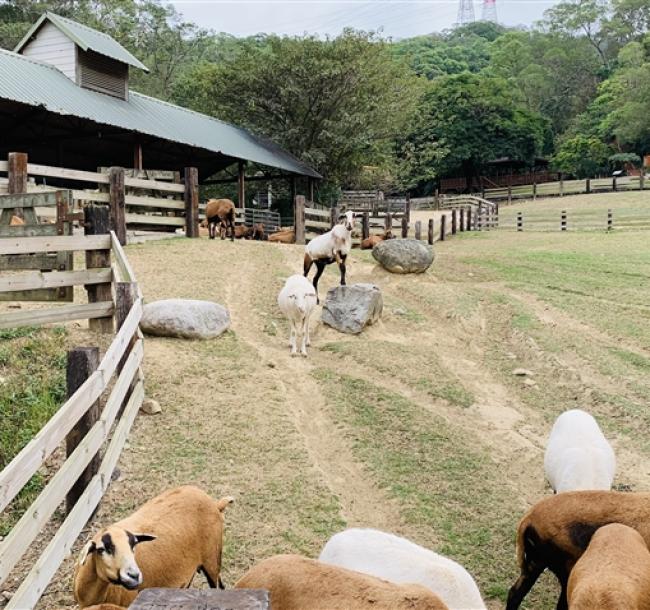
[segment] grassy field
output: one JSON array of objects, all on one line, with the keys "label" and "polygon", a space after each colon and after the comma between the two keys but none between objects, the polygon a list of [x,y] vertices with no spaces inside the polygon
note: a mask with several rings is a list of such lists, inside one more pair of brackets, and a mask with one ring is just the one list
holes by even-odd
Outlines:
[{"label": "grassy field", "polygon": [[[175,239],[127,248],[147,301],[168,297],[207,298],[229,306],[233,329],[215,342],[189,342],[147,337],[145,361],[146,394],[162,403],[162,415],[138,419],[120,464],[121,476],[111,487],[90,530],[132,511],[146,499],[173,485],[195,483],[215,496],[231,494],[237,497],[227,516],[224,580],[230,586],[252,563],[277,552],[295,552],[315,557],[331,534],[347,526],[367,526],[395,532],[458,560],[472,572],[491,610],[500,608],[518,572],[513,551],[517,520],[530,505],[551,492],[544,480],[542,460],[545,441],[555,416],[576,405],[595,414],[615,447],[619,464],[616,485],[623,489],[650,490],[650,376],[650,240],[646,232],[523,233],[494,231],[459,235],[435,246],[436,260],[426,275],[394,276],[377,267],[369,252],[355,251],[349,260],[349,282],[375,282],[385,296],[383,320],[359,336],[341,335],[314,318],[309,359],[289,357],[288,328],[274,301],[285,277],[301,268],[301,247],[262,243]],[[72,608],[69,560],[43,599],[41,608]],[[527,608],[554,608],[558,587],[546,575],[527,599]],[[321,298],[339,279],[332,268],[321,279]],[[517,367],[531,371],[525,378],[512,373]],[[644,197],[623,205],[647,205]]]}]

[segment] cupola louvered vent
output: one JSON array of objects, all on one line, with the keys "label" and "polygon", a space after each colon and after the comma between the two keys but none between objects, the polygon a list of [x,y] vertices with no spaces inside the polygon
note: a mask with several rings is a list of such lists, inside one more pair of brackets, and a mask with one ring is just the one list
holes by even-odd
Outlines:
[{"label": "cupola louvered vent", "polygon": [[82,87],[117,97],[126,100],[128,96],[128,65],[90,51],[85,52],[78,48],[78,84]]}]

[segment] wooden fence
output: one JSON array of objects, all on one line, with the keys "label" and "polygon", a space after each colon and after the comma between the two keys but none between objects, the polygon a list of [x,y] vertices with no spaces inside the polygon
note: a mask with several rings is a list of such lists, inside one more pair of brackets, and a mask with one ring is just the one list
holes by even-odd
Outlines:
[{"label": "wooden fence", "polygon": [[[65,440],[67,458],[0,544],[0,589],[6,582],[26,552],[39,537],[57,509],[65,500],[66,516],[7,604],[4,610],[27,610],[35,606],[105,493],[127,437],[144,396],[143,375],[140,367],[143,356],[143,339],[138,327],[142,312],[142,297],[131,268],[115,233],[101,235],[5,238],[0,239],[0,253],[2,257],[54,251],[85,251],[91,261],[98,252],[109,256],[106,268],[70,272],[23,272],[0,279],[0,291],[60,285],[107,283],[108,291],[103,300],[85,305],[64,306],[45,310],[25,311],[0,315],[0,328],[48,323],[83,318],[114,317],[117,332],[101,360],[97,348],[78,348],[68,353],[68,399],[36,435],[0,473],[0,512],[8,507],[32,477]],[[106,397],[101,410],[99,400],[106,392]],[[112,333],[113,320],[108,318]]]},{"label": "wooden fence", "polygon": [[[132,171],[117,167],[108,168],[107,172],[91,172],[29,163],[25,153],[10,153],[7,161],[0,161],[0,174],[8,174],[6,179],[0,179],[0,193],[26,193],[54,191],[58,188],[45,184],[46,180],[81,185],[71,190],[74,209],[79,209],[87,203],[107,204],[110,208],[111,224],[121,244],[126,244],[126,228],[134,229],[174,231],[183,226],[188,237],[198,237],[198,173],[196,168],[185,168],[183,184],[129,176]],[[47,217],[49,210],[39,209],[37,214]],[[142,195],[142,189],[158,196]],[[36,184],[36,179],[40,180],[42,184]]]},{"label": "wooden fence", "polygon": [[506,200],[510,202],[517,199],[535,199],[539,197],[550,197],[580,194],[638,190],[644,190],[647,186],[644,174],[637,176],[615,177],[578,180],[560,180],[541,184],[537,183],[483,190],[482,196],[493,201],[501,201]]},{"label": "wooden fence", "polygon": [[504,211],[501,216],[500,228],[507,230],[526,231],[579,231],[646,230],[650,229],[650,208],[638,208],[618,207],[616,208],[545,210],[518,210],[511,208]]}]

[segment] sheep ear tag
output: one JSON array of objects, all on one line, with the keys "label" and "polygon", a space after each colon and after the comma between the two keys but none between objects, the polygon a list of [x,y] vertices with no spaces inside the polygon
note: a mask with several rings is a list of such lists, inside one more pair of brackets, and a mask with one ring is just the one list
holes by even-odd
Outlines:
[{"label": "sheep ear tag", "polygon": [[139,544],[143,542],[153,541],[153,540],[157,539],[157,536],[148,534],[134,534],[135,541],[135,545]]},{"label": "sheep ear tag", "polygon": [[80,554],[79,559],[79,565],[84,565],[87,559],[89,554],[93,553],[96,549],[95,541],[89,541],[83,548]]}]

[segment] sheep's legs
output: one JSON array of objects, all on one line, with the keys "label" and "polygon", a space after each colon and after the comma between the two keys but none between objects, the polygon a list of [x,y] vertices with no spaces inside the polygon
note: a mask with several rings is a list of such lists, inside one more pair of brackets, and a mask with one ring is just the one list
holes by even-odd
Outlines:
[{"label": "sheep's legs", "polygon": [[546,567],[543,565],[534,565],[524,572],[523,568],[519,578],[511,588],[508,594],[506,610],[518,610],[522,601]]},{"label": "sheep's legs", "polygon": [[292,319],[290,322],[290,342],[291,354],[292,356],[297,354],[297,333],[296,324]]},{"label": "sheep's legs", "polygon": [[339,264],[339,266],[341,277],[340,285],[345,287],[346,283],[346,263],[347,255],[340,254],[340,258],[341,256],[341,261]]},{"label": "sheep's legs", "polygon": [[304,255],[304,259],[303,266],[304,276],[307,277],[310,270],[314,261],[313,260],[309,255],[310,254],[306,254]]},{"label": "sheep's legs", "polygon": [[306,348],[309,343],[309,337],[308,318],[304,318],[301,325],[301,355],[307,357],[307,352]]},{"label": "sheep's legs", "polygon": [[304,323],[303,330],[305,337],[305,344],[306,346],[310,346],[311,344],[309,330],[309,319],[305,317]]},{"label": "sheep's legs", "polygon": [[208,223],[209,237],[211,239],[215,239],[216,235],[216,224],[212,219],[208,219]]},{"label": "sheep's legs", "polygon": [[228,222],[231,232],[231,241],[235,242],[234,241],[234,239],[235,231],[234,222],[232,217],[229,217]]}]

